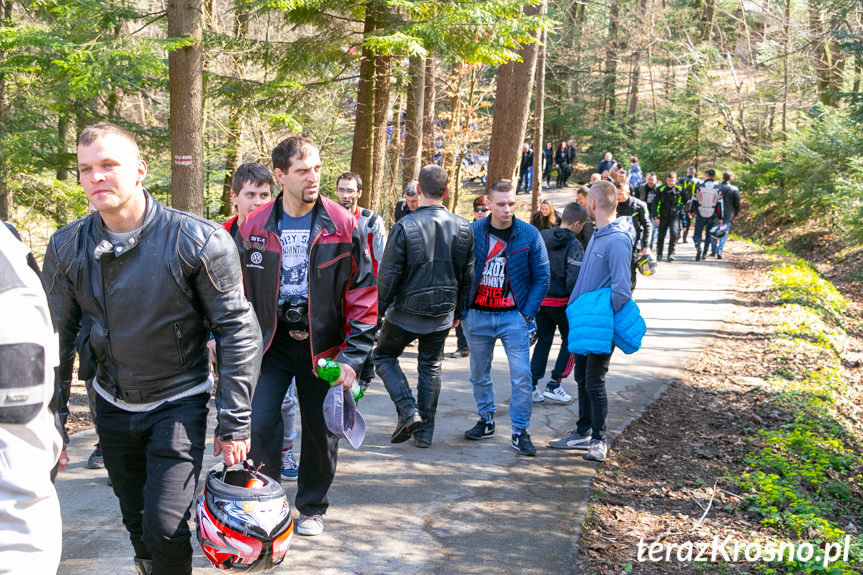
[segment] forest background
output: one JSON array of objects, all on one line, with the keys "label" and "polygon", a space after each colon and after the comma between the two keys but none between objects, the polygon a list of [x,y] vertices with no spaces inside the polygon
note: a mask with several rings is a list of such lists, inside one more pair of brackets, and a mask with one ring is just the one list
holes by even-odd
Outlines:
[{"label": "forest background", "polygon": [[[607,149],[626,164],[629,153],[637,155],[644,170],[731,168],[753,211],[772,226],[818,225],[853,244],[863,241],[863,99],[859,88],[863,71],[863,4],[856,0],[323,0],[0,0],[0,218],[12,220],[31,240],[83,214],[87,206],[77,183],[74,141],[81,128],[100,119],[120,123],[138,135],[149,170],[147,189],[167,204],[219,220],[230,215],[230,174],[244,160],[269,164],[269,151],[286,135],[300,132],[319,144],[324,160],[323,190],[332,193],[335,175],[349,168],[364,175],[363,205],[387,214],[422,164],[437,161],[453,175],[449,206],[458,206],[461,183],[477,156],[488,157],[488,182],[516,175],[522,142],[533,139],[537,151],[548,141],[575,140],[578,161],[593,167]],[[540,191],[535,177],[532,207],[536,208]]]}]

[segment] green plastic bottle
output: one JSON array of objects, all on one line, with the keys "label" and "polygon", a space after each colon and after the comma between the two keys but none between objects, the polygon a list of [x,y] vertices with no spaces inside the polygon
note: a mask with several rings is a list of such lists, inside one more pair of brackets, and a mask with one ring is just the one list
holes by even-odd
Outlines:
[{"label": "green plastic bottle", "polygon": [[[341,370],[338,362],[332,359],[320,358],[317,362],[317,370],[319,377],[326,381],[333,387],[335,381],[341,376]],[[364,396],[364,392],[355,379],[350,392],[356,404]]]}]

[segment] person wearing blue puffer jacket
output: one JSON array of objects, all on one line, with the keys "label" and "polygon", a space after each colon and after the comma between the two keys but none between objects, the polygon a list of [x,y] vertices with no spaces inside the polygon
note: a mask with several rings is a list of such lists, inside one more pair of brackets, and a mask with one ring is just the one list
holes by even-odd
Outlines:
[{"label": "person wearing blue puffer jacket", "polygon": [[491,375],[492,354],[497,340],[501,340],[509,362],[512,391],[509,413],[512,425],[512,447],[521,454],[532,456],[537,454],[527,431],[532,411],[529,330],[549,287],[550,279],[549,261],[545,245],[537,229],[514,216],[516,193],[510,180],[500,180],[488,191],[491,216],[471,223],[475,239],[475,274],[465,309],[464,330],[470,349],[471,383],[480,419],[474,427],[465,432],[466,439],[477,440],[492,436],[495,428],[494,415],[496,410]]},{"label": "person wearing blue puffer jacket", "polygon": [[[591,186],[588,197],[588,214],[596,222],[596,229],[587,247],[579,276],[569,300],[570,304],[583,294],[610,287],[612,312],[618,312],[631,298],[630,261],[636,234],[630,217],[616,217],[617,193],[614,185],[608,182],[600,181]],[[607,354],[576,355],[574,377],[578,385],[579,415],[576,428],[560,439],[550,442],[549,446],[554,448],[588,450],[585,459],[604,462],[607,453],[606,434],[606,424],[608,408],[605,380],[612,352]]]}]

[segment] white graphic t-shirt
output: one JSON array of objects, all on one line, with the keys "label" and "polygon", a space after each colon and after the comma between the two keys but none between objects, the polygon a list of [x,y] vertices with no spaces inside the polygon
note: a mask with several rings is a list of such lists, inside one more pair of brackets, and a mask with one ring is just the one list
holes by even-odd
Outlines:
[{"label": "white graphic t-shirt", "polygon": [[293,295],[308,297],[308,251],[312,212],[298,218],[291,217],[282,211],[280,223],[280,238],[282,253],[279,298],[279,305]]}]

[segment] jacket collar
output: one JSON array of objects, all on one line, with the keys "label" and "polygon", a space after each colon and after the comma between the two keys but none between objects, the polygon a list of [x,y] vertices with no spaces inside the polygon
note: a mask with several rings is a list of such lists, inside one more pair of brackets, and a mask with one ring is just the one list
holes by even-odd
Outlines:
[{"label": "jacket collar", "polygon": [[143,190],[146,200],[146,208],[144,220],[141,227],[131,236],[122,242],[114,244],[110,241],[108,234],[100,215],[97,213],[93,214],[92,222],[96,233],[96,238],[99,242],[94,252],[95,259],[99,259],[104,254],[112,251],[115,257],[119,257],[135,248],[152,228],[157,215],[162,209],[162,205],[145,190]]},{"label": "jacket collar", "polygon": [[[310,238],[315,238],[321,229],[326,230],[327,234],[334,234],[337,230],[333,219],[327,210],[321,194],[319,196],[312,211],[312,224]],[[283,212],[282,205],[282,198],[284,192],[280,192],[274,200],[271,211],[264,225],[264,229],[279,236],[279,224],[280,217]]]}]

